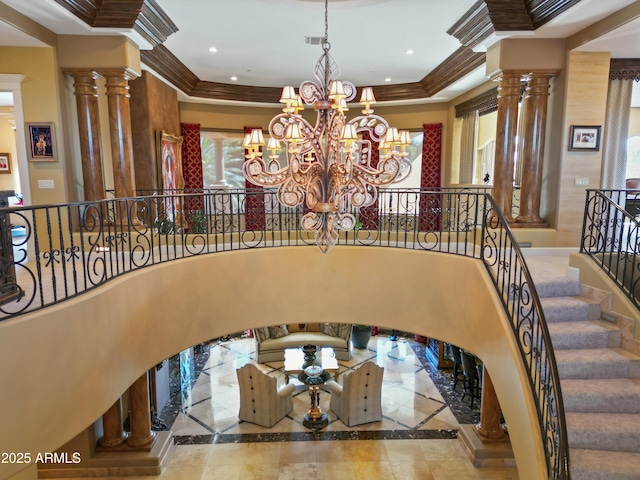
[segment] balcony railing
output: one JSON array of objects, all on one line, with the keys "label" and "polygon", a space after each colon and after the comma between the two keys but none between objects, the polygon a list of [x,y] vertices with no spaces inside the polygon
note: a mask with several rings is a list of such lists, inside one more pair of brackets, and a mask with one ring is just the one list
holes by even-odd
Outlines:
[{"label": "balcony railing", "polygon": [[635,305],[640,309],[640,190],[587,190],[580,252],[589,255]]},{"label": "balcony railing", "polygon": [[[280,207],[272,190],[209,190],[205,189],[160,195],[152,194],[131,198],[31,207],[0,208],[2,282],[0,286],[0,320],[5,320],[61,302],[98,287],[126,272],[173,260],[224,251],[284,246],[306,246],[314,244],[313,234],[299,230],[299,220],[305,211]],[[486,266],[508,317],[527,371],[546,453],[549,478],[570,479],[568,448],[564,412],[555,358],[539,300],[525,262],[508,226],[489,195],[465,189],[411,190],[381,190],[376,205],[356,211],[360,229],[340,233],[338,245],[373,246],[443,252],[476,258]]]}]

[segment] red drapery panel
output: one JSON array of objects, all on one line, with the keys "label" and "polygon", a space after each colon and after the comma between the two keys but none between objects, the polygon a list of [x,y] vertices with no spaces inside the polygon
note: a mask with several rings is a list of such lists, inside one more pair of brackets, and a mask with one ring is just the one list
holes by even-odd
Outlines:
[{"label": "red drapery panel", "polygon": [[[184,183],[184,189],[188,192],[194,189],[201,190],[204,185],[203,174],[202,155],[200,137],[200,124],[193,124],[181,123],[181,135],[183,136],[182,151],[182,168]],[[187,213],[187,221],[191,212],[204,211],[204,200],[202,196],[191,196],[185,202],[185,209]]]},{"label": "red drapery panel", "polygon": [[[423,124],[423,140],[421,174],[421,189],[439,189],[441,186],[441,166],[442,144],[442,123],[436,124]],[[428,194],[421,194],[420,203],[420,210],[419,231],[438,231],[440,227],[440,215],[439,211],[440,203],[440,195]]]},{"label": "red drapery panel", "polygon": [[[245,218],[246,230],[249,231],[264,230],[265,226],[264,215],[265,217],[265,207],[264,202],[263,187],[254,184],[245,179],[245,188],[247,193],[245,201]],[[244,134],[250,133],[252,129],[259,128],[262,127],[244,127]],[[245,155],[248,153],[245,149]]]},{"label": "red drapery panel", "polygon": [[[378,199],[376,198],[375,203],[370,206],[361,208],[360,210],[359,219],[362,225],[361,229],[370,230],[377,230],[379,217],[378,207],[379,203]],[[369,132],[365,131],[362,134],[363,140],[367,140],[371,141],[371,167],[377,168],[379,161],[379,142],[373,141]]]}]

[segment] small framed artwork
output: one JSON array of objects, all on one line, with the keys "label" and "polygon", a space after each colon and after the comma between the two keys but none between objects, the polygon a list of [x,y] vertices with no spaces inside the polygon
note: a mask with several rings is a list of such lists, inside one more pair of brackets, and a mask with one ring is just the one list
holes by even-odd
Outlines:
[{"label": "small framed artwork", "polygon": [[600,142],[601,126],[580,126],[572,125],[570,132],[570,140],[569,151],[599,151]]},{"label": "small framed artwork", "polygon": [[39,161],[43,162],[48,161],[55,161],[55,150],[53,124],[51,123],[27,123],[28,149],[29,160],[34,161]]},{"label": "small framed artwork", "polygon": [[0,153],[0,174],[11,174],[11,163],[10,154],[8,153]]}]

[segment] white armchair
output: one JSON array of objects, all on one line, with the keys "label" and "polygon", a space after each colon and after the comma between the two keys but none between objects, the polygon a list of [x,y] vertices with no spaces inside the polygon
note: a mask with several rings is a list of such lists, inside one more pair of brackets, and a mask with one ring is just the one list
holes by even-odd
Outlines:
[{"label": "white armchair", "polygon": [[240,399],[239,420],[248,422],[270,428],[277,423],[285,416],[293,410],[292,394],[296,388],[294,384],[288,384],[278,390],[277,379],[262,372],[253,364],[247,364],[237,370],[240,393]]},{"label": "white armchair", "polygon": [[365,363],[354,371],[343,374],[342,379],[343,385],[338,384],[334,381],[330,381],[325,384],[326,389],[331,392],[330,408],[345,425],[352,426],[382,420],[381,391],[384,368],[370,361]]}]

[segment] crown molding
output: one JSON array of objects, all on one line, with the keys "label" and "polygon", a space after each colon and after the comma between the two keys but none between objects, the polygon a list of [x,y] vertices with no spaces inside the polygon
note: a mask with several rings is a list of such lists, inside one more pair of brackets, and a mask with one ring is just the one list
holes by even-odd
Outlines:
[{"label": "crown molding", "polygon": [[427,96],[432,96],[470,73],[485,63],[486,57],[486,52],[475,52],[470,48],[462,46],[419,82]]},{"label": "crown molding", "polygon": [[63,0],[54,0],[88,25],[95,28],[133,29],[153,46],[164,43],[169,36],[179,30],[178,28],[154,0]]}]

